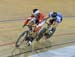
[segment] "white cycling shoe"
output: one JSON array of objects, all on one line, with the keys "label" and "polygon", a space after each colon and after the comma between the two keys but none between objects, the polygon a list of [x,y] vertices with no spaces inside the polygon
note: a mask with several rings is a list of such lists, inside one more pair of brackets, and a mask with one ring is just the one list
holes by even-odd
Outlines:
[{"label": "white cycling shoe", "polygon": [[29,46],[33,43],[31,41],[28,41],[27,45]]},{"label": "white cycling shoe", "polygon": [[49,34],[49,35],[53,33],[54,32],[50,30],[48,34]]}]

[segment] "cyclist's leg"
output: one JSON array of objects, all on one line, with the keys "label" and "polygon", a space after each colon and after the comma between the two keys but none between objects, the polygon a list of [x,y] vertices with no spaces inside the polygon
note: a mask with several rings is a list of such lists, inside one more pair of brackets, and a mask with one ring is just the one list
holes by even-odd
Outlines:
[{"label": "cyclist's leg", "polygon": [[34,27],[31,27],[35,24],[36,20],[34,18],[33,21],[32,19],[28,25],[30,26],[28,26],[30,33],[31,35],[34,29]]},{"label": "cyclist's leg", "polygon": [[[43,21],[37,25],[37,27],[35,28],[35,32],[37,32],[38,33],[38,36],[37,36],[36,41],[39,41],[41,38],[42,37],[42,33],[40,33],[43,26],[45,22],[45,21]],[[39,35],[39,33],[41,34]],[[41,35],[41,36],[40,36]]]},{"label": "cyclist's leg", "polygon": [[53,33],[53,32],[57,26],[59,24],[54,20],[53,19],[51,26],[50,28],[49,26],[48,33],[49,34]]},{"label": "cyclist's leg", "polygon": [[31,25],[30,23],[31,26],[29,26],[30,30],[31,30],[30,34],[31,36],[29,37],[29,41],[28,42],[30,46],[33,41],[35,37],[34,37],[36,34],[35,30],[34,32],[35,28],[36,27],[31,27],[34,26],[35,25],[37,20],[34,18],[30,21],[34,24]]},{"label": "cyclist's leg", "polygon": [[47,24],[47,28],[45,34],[46,35],[48,35],[49,30],[51,30],[51,26],[52,26],[54,20],[49,20],[49,22]]}]

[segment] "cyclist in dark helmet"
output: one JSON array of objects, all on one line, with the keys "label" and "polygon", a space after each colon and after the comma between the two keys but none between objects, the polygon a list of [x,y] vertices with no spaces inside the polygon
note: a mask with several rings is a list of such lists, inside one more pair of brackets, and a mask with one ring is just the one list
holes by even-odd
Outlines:
[{"label": "cyclist in dark helmet", "polygon": [[53,11],[55,12],[50,12],[46,18],[49,19],[48,26],[49,28],[52,24],[52,29],[50,27],[50,29],[49,32],[50,30],[49,34],[53,32],[51,31],[55,29],[56,29],[57,25],[62,22],[62,14],[58,12],[57,12]]}]

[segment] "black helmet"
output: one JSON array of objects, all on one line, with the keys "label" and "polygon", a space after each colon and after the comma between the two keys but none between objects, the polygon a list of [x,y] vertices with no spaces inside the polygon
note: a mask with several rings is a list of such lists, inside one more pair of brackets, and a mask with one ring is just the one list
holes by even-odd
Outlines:
[{"label": "black helmet", "polygon": [[57,15],[57,12],[53,12],[51,16],[54,17],[58,16]]},{"label": "black helmet", "polygon": [[33,8],[33,13],[35,13],[38,9],[36,7],[34,10]]}]

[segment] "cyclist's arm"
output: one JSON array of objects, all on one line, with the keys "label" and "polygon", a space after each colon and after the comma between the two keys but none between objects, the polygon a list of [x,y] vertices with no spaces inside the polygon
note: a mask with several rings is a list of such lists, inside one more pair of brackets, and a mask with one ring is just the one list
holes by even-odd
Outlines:
[{"label": "cyclist's arm", "polygon": [[36,18],[33,17],[28,23],[28,25],[32,25],[31,26],[35,24],[35,22]]},{"label": "cyclist's arm", "polygon": [[43,18],[46,20],[45,22],[47,25],[50,17],[48,15]]},{"label": "cyclist's arm", "polygon": [[31,18],[30,17],[26,19],[25,20],[23,26],[22,25],[23,28],[27,25]]}]

